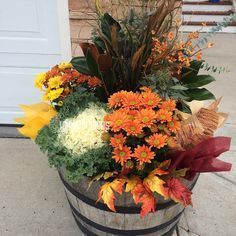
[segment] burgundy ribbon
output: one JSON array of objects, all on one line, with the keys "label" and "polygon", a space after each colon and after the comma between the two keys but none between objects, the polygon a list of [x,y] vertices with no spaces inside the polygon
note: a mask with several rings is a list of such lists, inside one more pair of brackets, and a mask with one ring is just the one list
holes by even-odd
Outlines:
[{"label": "burgundy ribbon", "polygon": [[222,161],[217,159],[218,156],[230,149],[231,138],[227,137],[214,137],[205,140],[200,143],[193,148],[185,151],[180,151],[171,155],[171,161],[170,170],[187,168],[189,169],[185,177],[187,179],[191,180],[195,177],[196,173],[206,172],[210,172],[231,171],[232,164]]}]

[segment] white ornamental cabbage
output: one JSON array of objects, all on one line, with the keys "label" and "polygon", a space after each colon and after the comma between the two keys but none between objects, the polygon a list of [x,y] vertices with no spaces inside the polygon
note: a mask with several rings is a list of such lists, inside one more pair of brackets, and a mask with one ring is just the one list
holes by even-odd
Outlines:
[{"label": "white ornamental cabbage", "polygon": [[60,143],[68,149],[77,154],[80,155],[86,152],[90,149],[98,148],[103,147],[104,143],[101,138],[104,131],[104,116],[107,114],[105,110],[95,104],[90,104],[90,106],[73,118],[69,118],[62,122],[59,132],[58,138]]}]

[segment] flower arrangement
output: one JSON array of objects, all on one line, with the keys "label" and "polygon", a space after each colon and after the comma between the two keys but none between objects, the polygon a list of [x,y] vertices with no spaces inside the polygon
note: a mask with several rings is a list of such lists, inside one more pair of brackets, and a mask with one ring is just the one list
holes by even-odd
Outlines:
[{"label": "flower arrangement", "polygon": [[[230,164],[217,159],[220,154],[228,150],[230,145],[230,138],[224,137],[214,137],[214,133],[226,120],[228,114],[217,112],[220,99],[216,100],[214,95],[203,86],[216,80],[209,74],[199,74],[200,69],[205,66],[202,57],[202,51],[214,45],[205,38],[205,45],[201,48],[199,41],[199,32],[192,32],[183,37],[179,32],[180,22],[174,18],[176,12],[181,6],[176,5],[176,0],[156,2],[140,11],[132,9],[121,20],[117,20],[108,13],[103,13],[98,0],[96,6],[98,16],[91,43],[80,43],[85,56],[73,58],[70,63],[60,63],[47,72],[38,75],[35,81],[35,86],[43,91],[43,100],[51,102],[22,107],[27,116],[16,120],[25,126],[19,129],[21,133],[35,140],[43,152],[47,154],[51,166],[64,170],[69,181],[74,182],[86,177],[91,178],[91,182],[103,180],[105,182],[98,193],[98,200],[103,200],[111,210],[115,212],[115,200],[116,194],[131,193],[136,204],[141,204],[141,213],[142,217],[155,210],[156,200],[156,194],[186,206],[192,204],[191,197],[192,193],[184,184],[184,179],[193,179],[196,173],[218,171],[228,171],[232,168]],[[194,106],[194,101],[201,101],[215,99],[208,107]]]}]

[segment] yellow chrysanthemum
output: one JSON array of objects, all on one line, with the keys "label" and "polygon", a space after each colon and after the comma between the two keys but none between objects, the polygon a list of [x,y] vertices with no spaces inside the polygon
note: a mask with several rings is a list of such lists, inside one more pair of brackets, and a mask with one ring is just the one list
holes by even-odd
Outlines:
[{"label": "yellow chrysanthemum", "polygon": [[58,65],[59,69],[63,70],[72,68],[74,66],[70,63],[66,62],[63,62]]},{"label": "yellow chrysanthemum", "polygon": [[63,82],[62,77],[60,76],[56,76],[51,78],[50,78],[48,83],[47,83],[50,89],[51,87],[51,89],[54,88],[59,88],[60,86]]},{"label": "yellow chrysanthemum", "polygon": [[35,87],[40,89],[41,91],[43,87],[43,85],[44,81],[45,83],[46,77],[46,73],[39,73],[36,77],[35,82],[34,80],[34,85]]},{"label": "yellow chrysanthemum", "polygon": [[23,127],[18,129],[18,130],[21,134],[34,140],[38,134],[39,130],[49,123],[52,118],[57,115],[57,113],[53,108],[53,107],[46,103],[41,103],[33,104],[28,106],[26,105],[20,105],[21,109],[25,112],[25,117],[15,119],[15,121],[24,125]]},{"label": "yellow chrysanthemum", "polygon": [[62,93],[64,89],[62,88],[57,88],[59,89],[50,90],[50,91],[45,93],[43,97],[44,102],[46,99],[46,101],[48,100],[53,101],[58,98],[59,98]]}]

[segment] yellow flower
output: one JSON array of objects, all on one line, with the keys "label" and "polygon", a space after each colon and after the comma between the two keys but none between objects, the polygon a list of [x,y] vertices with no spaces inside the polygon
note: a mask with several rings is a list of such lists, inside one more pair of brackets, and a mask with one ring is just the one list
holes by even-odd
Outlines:
[{"label": "yellow flower", "polygon": [[49,90],[51,91],[47,93],[44,95],[48,97],[47,98],[51,101],[55,100],[55,99],[59,98],[62,93],[64,89],[63,88],[59,88],[55,90]]},{"label": "yellow flower", "polygon": [[53,107],[46,103],[41,103],[33,104],[28,106],[26,105],[20,105],[21,109],[25,112],[25,117],[20,118],[16,118],[15,121],[24,125],[23,127],[18,129],[18,130],[21,134],[34,140],[36,137],[40,129],[44,127],[45,125],[49,124],[51,119],[57,115],[57,113],[53,108]]},{"label": "yellow flower", "polygon": [[34,85],[35,87],[40,89],[41,91],[43,87],[43,85],[44,81],[45,83],[46,77],[46,73],[39,73],[36,77],[35,82],[34,80]]},{"label": "yellow flower", "polygon": [[62,83],[63,83],[62,78],[61,76],[56,76],[51,78],[50,77],[48,84],[49,88],[59,88]]},{"label": "yellow flower", "polygon": [[74,66],[70,63],[65,62],[61,63],[58,65],[59,69],[63,70],[72,68]]}]

